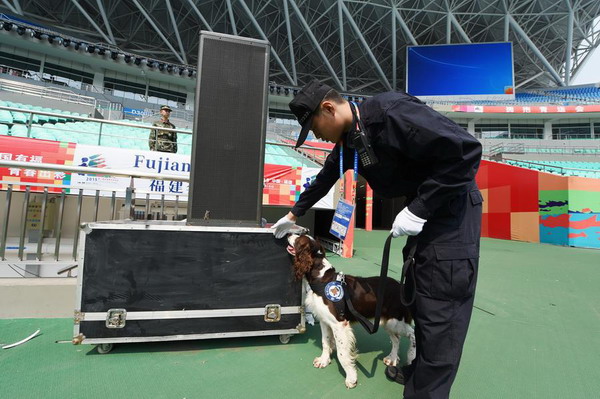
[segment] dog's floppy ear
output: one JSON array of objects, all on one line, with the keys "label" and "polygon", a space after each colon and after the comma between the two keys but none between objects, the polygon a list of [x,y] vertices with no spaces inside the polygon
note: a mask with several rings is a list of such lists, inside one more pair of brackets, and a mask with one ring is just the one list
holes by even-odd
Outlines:
[{"label": "dog's floppy ear", "polygon": [[[301,242],[297,242],[297,245],[295,247],[294,269],[295,275],[296,280],[300,280],[307,273],[312,269],[313,263],[313,258],[309,240],[304,240]],[[298,238],[302,240],[302,237]]]}]

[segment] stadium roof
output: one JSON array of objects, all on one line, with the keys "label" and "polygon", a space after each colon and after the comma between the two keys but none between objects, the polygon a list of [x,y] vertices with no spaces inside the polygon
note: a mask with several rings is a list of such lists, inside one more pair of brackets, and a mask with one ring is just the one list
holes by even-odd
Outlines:
[{"label": "stadium roof", "polygon": [[179,64],[195,64],[197,59],[198,34],[201,29],[269,40],[272,46],[271,59],[271,80],[279,84],[294,86],[301,85],[312,75],[345,92],[370,93],[404,87],[404,60],[406,45],[508,41],[514,42],[515,80],[517,87],[565,85],[600,41],[600,0],[479,0],[471,1],[449,0],[382,0],[362,1],[340,0],[147,0],[1,0],[0,10],[15,17],[94,42],[102,42],[116,46],[124,51]]}]

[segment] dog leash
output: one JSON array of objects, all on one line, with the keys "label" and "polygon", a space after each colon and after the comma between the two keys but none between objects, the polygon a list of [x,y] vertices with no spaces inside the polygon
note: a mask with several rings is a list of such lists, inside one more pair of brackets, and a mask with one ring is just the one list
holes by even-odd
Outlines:
[{"label": "dog leash", "polygon": [[[391,246],[391,242],[393,238],[391,233],[386,240],[383,251],[379,284],[377,292],[377,298],[374,322],[372,323],[354,308],[350,299],[350,291],[345,287],[347,294],[343,296],[348,309],[369,334],[373,334],[378,331],[379,324],[384,297],[389,263],[389,258]],[[410,236],[407,241],[407,245],[409,248],[409,253],[403,265],[400,282],[401,286],[400,297],[401,303],[408,308],[414,302],[416,290],[416,283],[414,275],[414,270],[410,275],[412,283],[412,292],[409,300],[405,300],[405,289],[408,272],[411,267],[414,267],[415,261],[414,257],[416,252],[417,244],[416,237]]]},{"label": "dog leash", "polygon": [[[415,259],[415,255],[417,247],[418,242],[415,236],[409,236],[407,240],[407,245],[409,249],[409,252],[402,269],[400,281],[401,286],[400,297],[401,302],[404,306],[409,307],[414,303],[416,294],[416,280],[414,266],[416,262]],[[405,297],[406,293],[406,287],[408,275],[409,270],[411,272],[410,276],[411,286],[411,294],[410,299],[407,300]]]}]

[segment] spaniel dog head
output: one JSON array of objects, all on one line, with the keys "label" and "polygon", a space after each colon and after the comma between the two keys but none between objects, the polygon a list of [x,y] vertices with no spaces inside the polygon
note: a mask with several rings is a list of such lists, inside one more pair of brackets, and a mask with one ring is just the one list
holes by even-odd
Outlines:
[{"label": "spaniel dog head", "polygon": [[325,256],[325,251],[321,244],[309,235],[301,235],[293,234],[288,237],[288,245],[287,250],[294,258],[294,270],[296,280],[300,280],[303,276],[314,268],[320,268],[321,265]]}]

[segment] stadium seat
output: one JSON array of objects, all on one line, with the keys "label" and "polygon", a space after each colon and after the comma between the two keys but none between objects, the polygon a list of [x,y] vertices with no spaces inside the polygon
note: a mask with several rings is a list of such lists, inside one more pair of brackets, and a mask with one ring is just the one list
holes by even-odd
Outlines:
[{"label": "stadium seat", "polygon": [[28,126],[21,124],[14,124],[11,129],[10,131],[10,135],[12,136],[21,137],[27,137]]},{"label": "stadium seat", "polygon": [[21,112],[12,111],[11,113],[13,118],[13,122],[22,123],[27,123],[29,119],[29,114]]},{"label": "stadium seat", "polygon": [[0,123],[12,124],[13,122],[13,117],[10,111],[0,110]]},{"label": "stadium seat", "polygon": [[45,129],[41,126],[43,125],[32,125],[31,128],[31,137],[36,138],[39,134],[43,133]]},{"label": "stadium seat", "polygon": [[[36,114],[35,117],[37,117],[37,121],[33,121],[35,122],[44,123],[49,121],[50,119],[50,117],[46,115],[42,115]],[[37,106],[31,106],[30,109],[34,111],[44,111],[45,109],[41,107]]]}]

